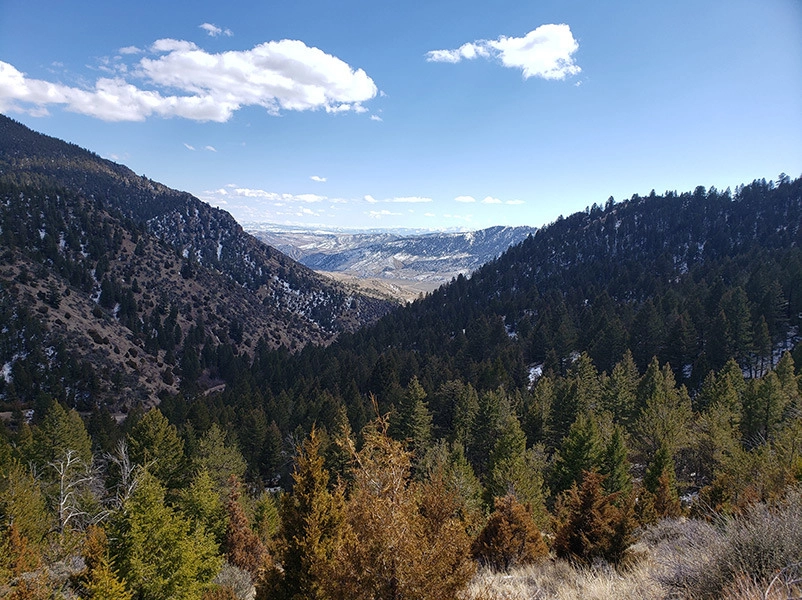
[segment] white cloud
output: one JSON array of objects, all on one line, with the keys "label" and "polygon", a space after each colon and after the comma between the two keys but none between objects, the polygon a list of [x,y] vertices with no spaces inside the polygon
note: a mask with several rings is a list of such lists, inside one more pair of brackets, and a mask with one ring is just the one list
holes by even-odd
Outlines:
[{"label": "white cloud", "polygon": [[316,182],[326,182],[328,178],[315,175],[311,176],[310,175],[310,179]]},{"label": "white cloud", "polygon": [[490,57],[490,51],[485,41],[481,41],[474,43],[469,43],[463,44],[460,48],[453,50],[438,50],[427,52],[427,60],[430,62],[438,62],[457,63],[464,59],[469,60],[479,57]]},{"label": "white cloud", "polygon": [[233,35],[232,31],[229,29],[223,29],[213,24],[207,23],[203,23],[198,27],[205,30],[210,37],[216,37],[222,34],[229,37]]},{"label": "white cloud", "polygon": [[380,202],[370,195],[365,195],[364,198],[365,201],[372,204],[374,204]]},{"label": "white cloud", "polygon": [[120,48],[118,52],[123,55],[133,55],[142,53],[142,50],[135,46],[129,46]]},{"label": "white cloud", "polygon": [[525,201],[517,199],[513,199],[515,200],[509,200],[504,203],[507,205],[521,205],[525,204]]},{"label": "white cloud", "polygon": [[210,145],[204,146],[205,150],[213,152],[217,152],[216,148]]},{"label": "white cloud", "polygon": [[400,216],[403,214],[389,211],[385,209],[380,211],[368,211],[366,214],[375,219],[380,219],[386,216]]},{"label": "white cloud", "polygon": [[184,144],[184,145],[188,150],[195,151],[195,147],[192,146],[192,145],[185,143]]},{"label": "white cloud", "polygon": [[370,118],[370,120],[380,122],[384,121],[383,120],[383,119],[377,115],[371,115]]},{"label": "white cloud", "polygon": [[502,204],[502,202],[500,199],[489,196],[486,196],[482,201],[483,204]]},{"label": "white cloud", "polygon": [[286,40],[266,42],[246,51],[233,51],[211,54],[189,41],[162,39],[152,43],[150,51],[158,55],[154,58],[142,58],[130,72],[143,80],[149,89],[135,86],[123,77],[124,68],[118,68],[118,76],[98,79],[93,86],[81,88],[29,78],[10,64],[0,61],[0,111],[17,110],[42,113],[50,104],[63,105],[68,110],[108,121],[142,121],[151,116],[178,117],[200,121],[226,122],[239,109],[246,106],[261,106],[271,114],[287,111],[324,110],[328,112],[366,112],[362,103],[375,97],[378,92],[375,83],[362,69],[354,69],[342,60],[297,40]]},{"label": "white cloud", "polygon": [[457,202],[464,203],[475,203],[476,201],[475,197],[469,196],[459,196],[455,198],[456,203]]},{"label": "white cloud", "polygon": [[577,74],[582,70],[574,62],[573,54],[578,50],[579,46],[567,24],[543,24],[520,38],[502,36],[495,40],[479,40],[465,44],[454,50],[435,50],[427,53],[426,58],[429,62],[457,63],[463,60],[494,57],[499,60],[507,68],[521,68],[524,78],[537,77],[549,80],[555,79],[562,80],[569,76]]},{"label": "white cloud", "polygon": [[296,194],[272,192],[264,190],[238,187],[228,192],[224,190],[219,190],[215,192],[205,192],[208,194],[217,194],[221,192],[225,193],[230,196],[235,196],[243,198],[256,199],[285,203],[290,202],[313,203],[322,202],[329,199],[325,196],[310,194]]},{"label": "white cloud", "polygon": [[399,203],[428,203],[434,201],[430,198],[424,197],[418,197],[414,196],[412,197],[397,197],[390,199],[386,200],[386,202]]}]

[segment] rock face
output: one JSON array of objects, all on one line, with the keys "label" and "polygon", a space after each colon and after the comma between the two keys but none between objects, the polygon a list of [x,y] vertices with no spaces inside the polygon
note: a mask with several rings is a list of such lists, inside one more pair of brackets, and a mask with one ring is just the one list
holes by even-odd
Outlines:
[{"label": "rock face", "polygon": [[266,243],[279,249],[315,271],[338,272],[361,278],[383,278],[406,281],[444,283],[461,274],[469,274],[485,263],[498,257],[512,245],[519,243],[537,230],[532,227],[496,227],[470,232],[409,233],[388,231],[359,233],[347,232],[310,231],[299,229],[282,229],[272,226],[250,224],[245,226],[247,231]]}]

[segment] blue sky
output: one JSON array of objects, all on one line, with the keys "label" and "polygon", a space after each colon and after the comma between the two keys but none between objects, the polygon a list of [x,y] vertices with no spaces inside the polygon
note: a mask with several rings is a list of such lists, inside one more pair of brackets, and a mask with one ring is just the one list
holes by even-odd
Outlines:
[{"label": "blue sky", "polygon": [[581,0],[476,2],[472,0],[399,3],[356,1],[163,2],[0,0],[0,111],[41,132],[70,141],[227,210],[239,220],[328,227],[480,228],[498,224],[539,226],[598,202],[669,190],[686,191],[700,185],[722,189],[759,178],[802,175],[802,4],[799,0],[632,2]]}]

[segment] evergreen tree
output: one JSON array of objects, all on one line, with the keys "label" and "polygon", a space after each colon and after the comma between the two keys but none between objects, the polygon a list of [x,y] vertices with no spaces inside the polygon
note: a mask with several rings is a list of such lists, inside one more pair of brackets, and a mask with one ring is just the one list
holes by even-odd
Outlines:
[{"label": "evergreen tree", "polygon": [[574,483],[570,489],[560,495],[557,504],[557,522],[553,547],[557,556],[590,565],[597,556],[615,564],[620,562],[631,541],[631,534],[634,528],[633,512],[627,501],[619,507],[618,494],[607,494],[604,490],[602,475],[592,472],[585,472],[581,478],[581,484]]},{"label": "evergreen tree", "polygon": [[555,388],[554,381],[551,377],[544,375],[538,379],[526,404],[523,425],[529,444],[545,442],[553,437],[550,428],[552,407],[555,401]]},{"label": "evergreen tree", "polygon": [[486,525],[477,537],[472,546],[472,554],[480,563],[497,571],[508,571],[513,568],[535,562],[548,556],[548,549],[539,530],[532,517],[530,509],[518,502],[514,494],[495,498],[495,507]]},{"label": "evergreen tree", "polygon": [[227,559],[230,564],[242,569],[255,576],[264,563],[267,555],[266,551],[260,539],[251,528],[240,501],[241,493],[239,480],[233,474],[229,480],[228,486],[230,490],[227,505],[226,503],[227,522],[223,547]]},{"label": "evergreen tree", "polygon": [[621,426],[615,424],[611,437],[604,450],[601,460],[600,473],[605,476],[603,484],[605,489],[608,493],[619,493],[626,498],[632,490],[632,478],[630,474],[630,464],[627,457],[627,450],[625,442],[625,434]]},{"label": "evergreen tree", "polygon": [[422,458],[431,442],[432,434],[432,416],[425,401],[426,393],[416,377],[413,377],[402,395],[400,404],[391,423],[391,434],[397,439],[406,442],[412,450],[414,457],[418,460]]},{"label": "evergreen tree", "polygon": [[221,563],[214,540],[200,528],[192,528],[189,521],[165,504],[165,487],[153,476],[147,472],[141,479],[134,493],[118,512],[112,516],[109,537],[112,566],[123,580],[135,597],[159,600],[177,599],[182,600],[198,600],[219,570]]},{"label": "evergreen tree", "polygon": [[643,482],[645,490],[652,494],[655,511],[658,517],[673,517],[680,514],[680,504],[676,484],[676,477],[674,461],[669,450],[662,445],[655,454],[647,469]]},{"label": "evergreen tree", "polygon": [[221,499],[220,491],[216,483],[207,470],[201,468],[193,477],[189,486],[180,490],[178,494],[177,506],[186,518],[190,520],[194,527],[201,527],[208,533],[213,536],[216,542],[221,545],[224,541],[227,523],[227,517],[225,507]]},{"label": "evergreen tree", "polygon": [[552,491],[556,494],[568,489],[574,484],[578,482],[584,472],[597,472],[602,468],[604,455],[604,447],[595,418],[584,413],[580,413],[563,442],[554,461],[551,482]]},{"label": "evergreen tree", "polygon": [[324,467],[320,433],[314,428],[300,448],[293,476],[294,484],[292,492],[283,497],[280,510],[281,523],[276,542],[275,565],[268,569],[259,587],[258,598],[327,598],[327,579],[333,576],[333,562],[346,534],[345,507],[342,490],[329,490],[329,473]]},{"label": "evergreen tree", "polygon": [[[436,489],[422,490],[410,477],[410,455],[401,445],[387,435],[385,425],[381,421],[367,427],[363,433],[365,441],[363,448],[355,457],[357,463],[353,488],[347,510],[350,535],[346,536],[338,556],[335,571],[329,579],[332,585],[331,597],[338,598],[392,600],[401,598],[440,599],[456,598],[473,574],[468,554],[469,546],[467,536],[457,536],[461,526],[454,513],[453,493],[447,492],[448,499],[432,497]],[[436,488],[446,492],[447,487]]]},{"label": "evergreen tree", "polygon": [[145,414],[142,418],[133,428],[128,437],[129,450],[131,460],[136,464],[146,467],[149,472],[160,480],[168,489],[177,488],[183,479],[185,470],[184,443],[174,426],[170,424],[166,418],[158,408],[153,408]]},{"label": "evergreen tree", "polygon": [[622,358],[614,367],[602,391],[602,407],[611,413],[614,422],[619,423],[625,426],[629,425],[634,418],[636,405],[638,385],[640,377],[631,352],[627,350]]},{"label": "evergreen tree", "polygon": [[108,551],[108,542],[105,530],[92,524],[87,529],[81,554],[86,566],[84,571],[75,579],[83,592],[83,596],[92,600],[132,600],[132,595],[118,577],[111,567]]},{"label": "evergreen tree", "polygon": [[213,424],[198,442],[197,447],[190,460],[193,472],[205,470],[215,483],[218,490],[224,489],[228,480],[232,476],[240,479],[244,476],[247,466],[244,458],[235,444],[228,443],[223,432],[217,424]]},{"label": "evergreen tree", "polygon": [[32,475],[29,469],[23,466],[19,461],[12,459],[0,474],[0,529],[13,524],[18,534],[25,539],[36,549],[41,545],[53,522],[52,515],[48,512],[45,498],[39,483]]},{"label": "evergreen tree", "polygon": [[641,452],[647,456],[652,456],[660,447],[664,447],[673,456],[678,450],[686,445],[688,440],[689,425],[692,417],[691,401],[686,389],[676,387],[673,372],[667,364],[661,371],[657,363],[657,359],[653,359],[639,387],[639,402],[643,408],[635,424],[635,437]]},{"label": "evergreen tree", "polygon": [[24,450],[27,459],[34,463],[39,470],[44,470],[49,463],[61,459],[68,450],[72,450],[84,464],[90,464],[92,460],[92,443],[80,415],[74,410],[66,411],[58,402],[52,401],[41,423],[33,428],[31,442]]}]

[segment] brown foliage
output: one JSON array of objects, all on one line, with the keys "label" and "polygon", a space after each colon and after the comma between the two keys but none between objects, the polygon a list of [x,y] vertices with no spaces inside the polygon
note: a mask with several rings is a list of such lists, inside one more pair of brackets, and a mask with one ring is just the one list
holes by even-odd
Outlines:
[{"label": "brown foliage", "polygon": [[616,563],[620,561],[631,541],[631,533],[635,525],[634,512],[630,501],[619,502],[619,493],[606,494],[603,485],[604,477],[596,472],[584,472],[580,486],[575,484],[560,496],[557,505],[557,529],[553,547],[558,556],[582,563],[589,564],[597,557]]},{"label": "brown foliage", "polygon": [[240,495],[240,483],[236,477],[232,476],[229,481],[231,489],[227,503],[228,523],[225,536],[224,546],[227,560],[232,564],[247,571],[254,576],[267,560],[267,552],[257,534],[250,528],[247,517],[239,501]]},{"label": "brown foliage", "polygon": [[474,568],[469,557],[469,543],[464,524],[456,514],[459,503],[442,482],[433,481],[423,486],[410,478],[410,453],[387,435],[385,424],[380,419],[377,426],[366,429],[364,447],[355,457],[354,485],[347,508],[349,532],[344,538],[336,560],[336,568],[330,580],[332,597],[346,599],[392,599],[409,598],[446,600],[457,596],[471,578]]},{"label": "brown foliage", "polygon": [[535,562],[539,559],[548,556],[548,549],[539,530],[532,517],[531,510],[519,502],[513,494],[495,499],[495,508],[486,525],[474,542],[472,548],[473,556],[483,564],[497,571],[506,571],[514,567]]}]

